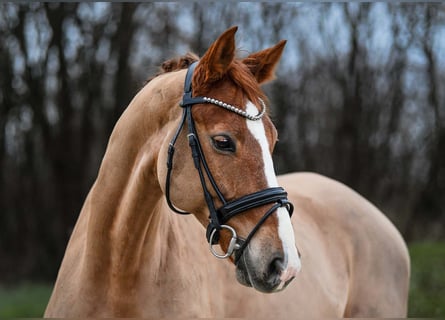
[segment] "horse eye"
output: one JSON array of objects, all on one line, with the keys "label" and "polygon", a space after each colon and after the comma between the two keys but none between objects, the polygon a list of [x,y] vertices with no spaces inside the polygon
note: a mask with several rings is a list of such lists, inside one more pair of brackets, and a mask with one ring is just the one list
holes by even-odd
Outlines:
[{"label": "horse eye", "polygon": [[215,148],[218,150],[226,152],[235,152],[236,148],[235,144],[231,138],[225,135],[220,135],[212,137],[212,141]]}]

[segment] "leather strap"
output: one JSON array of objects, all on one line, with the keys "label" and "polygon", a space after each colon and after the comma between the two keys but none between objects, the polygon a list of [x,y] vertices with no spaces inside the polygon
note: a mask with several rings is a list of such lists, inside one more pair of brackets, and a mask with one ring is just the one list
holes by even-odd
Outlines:
[{"label": "leather strap", "polygon": [[227,221],[234,216],[242,212],[253,208],[272,203],[276,203],[282,200],[287,200],[287,192],[283,188],[279,187],[273,187],[253,193],[227,203],[222,207],[217,210],[221,213],[223,223]]}]

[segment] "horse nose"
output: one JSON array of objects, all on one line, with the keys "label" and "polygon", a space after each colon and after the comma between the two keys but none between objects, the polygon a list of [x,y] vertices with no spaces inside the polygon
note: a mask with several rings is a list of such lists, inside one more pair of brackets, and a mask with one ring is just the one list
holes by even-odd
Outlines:
[{"label": "horse nose", "polygon": [[274,257],[269,265],[269,275],[271,278],[274,277],[279,277],[284,269],[285,268],[284,261],[284,256],[281,254],[280,254],[275,257]]},{"label": "horse nose", "polygon": [[271,286],[276,288],[276,290],[281,290],[285,288],[295,277],[298,270],[287,264],[284,254],[280,253],[275,255],[275,256],[271,261],[269,265],[268,272],[269,281],[268,281]]},{"label": "horse nose", "polygon": [[276,253],[269,263],[267,275],[267,281],[270,285],[271,287],[275,287],[279,285],[281,281],[281,276],[286,266],[285,261],[284,254],[280,253]]}]

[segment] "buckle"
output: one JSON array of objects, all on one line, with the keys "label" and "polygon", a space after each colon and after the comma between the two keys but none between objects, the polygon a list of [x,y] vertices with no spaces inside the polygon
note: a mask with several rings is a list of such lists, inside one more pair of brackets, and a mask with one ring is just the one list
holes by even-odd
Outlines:
[{"label": "buckle", "polygon": [[225,254],[221,254],[217,252],[214,248],[213,241],[214,236],[216,235],[219,230],[215,229],[213,229],[210,236],[209,243],[209,247],[212,254],[216,257],[220,259],[224,259],[229,257],[233,254],[235,250],[239,250],[240,246],[237,242],[237,235],[235,230],[231,227],[227,225],[220,225],[221,229],[224,229],[228,230],[232,233],[232,237],[229,244],[227,251]]}]

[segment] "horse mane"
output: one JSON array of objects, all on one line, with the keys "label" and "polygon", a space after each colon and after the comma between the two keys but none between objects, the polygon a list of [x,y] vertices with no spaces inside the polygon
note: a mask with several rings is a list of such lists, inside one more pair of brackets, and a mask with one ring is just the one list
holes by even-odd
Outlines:
[{"label": "horse mane", "polygon": [[[247,66],[239,60],[233,60],[229,68],[226,76],[244,91],[250,101],[258,103],[258,98],[261,98],[266,103],[267,99],[255,78],[249,70]],[[199,60],[199,55],[189,52],[184,55],[172,58],[167,60],[162,63],[158,71],[155,75],[148,78],[145,83],[146,84],[158,76],[163,74],[189,68],[192,63]],[[200,91],[207,88],[198,88],[194,85],[194,90],[197,95],[201,95]]]},{"label": "horse mane", "polygon": [[148,78],[145,83],[146,84],[158,76],[169,72],[177,71],[182,69],[186,69],[194,62],[199,60],[199,58],[196,54],[189,52],[184,55],[177,57],[172,58],[167,60],[162,63],[159,69],[159,72],[155,74],[155,75]]}]

